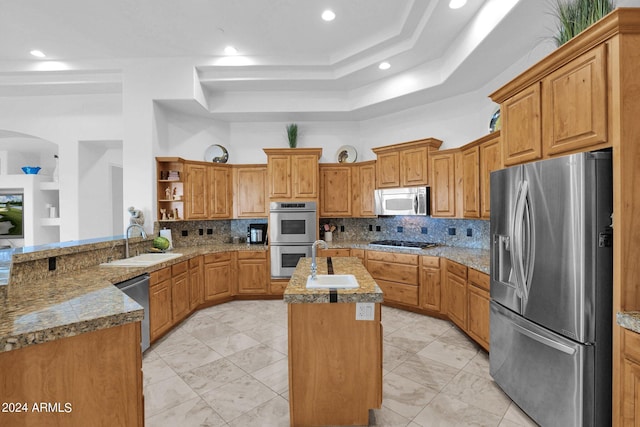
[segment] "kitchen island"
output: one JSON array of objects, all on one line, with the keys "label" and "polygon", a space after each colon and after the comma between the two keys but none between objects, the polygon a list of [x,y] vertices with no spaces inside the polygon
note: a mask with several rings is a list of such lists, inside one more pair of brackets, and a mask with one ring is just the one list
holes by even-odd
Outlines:
[{"label": "kitchen island", "polygon": [[[354,289],[306,289],[306,282],[311,270],[311,258],[304,258],[300,260],[284,294],[284,302],[288,304],[289,397],[291,426],[347,425],[369,425],[369,409],[380,408],[382,401],[382,333],[380,304],[383,300],[382,291],[358,259],[354,257],[336,257],[331,259],[333,274],[354,274],[360,287]],[[326,275],[329,270],[327,257],[317,257],[318,275]]]}]

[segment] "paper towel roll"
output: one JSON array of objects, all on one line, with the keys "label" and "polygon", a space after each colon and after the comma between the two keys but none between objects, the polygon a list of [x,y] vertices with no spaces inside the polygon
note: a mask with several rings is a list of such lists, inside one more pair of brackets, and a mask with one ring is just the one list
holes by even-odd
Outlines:
[{"label": "paper towel roll", "polygon": [[160,236],[168,239],[170,244],[169,247],[169,249],[173,249],[172,240],[171,230],[166,228],[161,230],[160,231]]}]

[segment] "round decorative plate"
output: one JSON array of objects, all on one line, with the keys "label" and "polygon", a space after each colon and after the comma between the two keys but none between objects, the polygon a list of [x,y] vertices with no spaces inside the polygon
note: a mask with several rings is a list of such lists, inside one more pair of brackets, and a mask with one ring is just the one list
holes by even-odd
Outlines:
[{"label": "round decorative plate", "polygon": [[337,150],[336,154],[336,158],[338,163],[352,163],[356,161],[357,155],[357,151],[353,146],[349,145],[344,145]]},{"label": "round decorative plate", "polygon": [[210,146],[206,149],[204,157],[206,161],[218,163],[226,163],[229,157],[228,152],[225,147],[215,144]]},{"label": "round decorative plate", "polygon": [[499,106],[498,108],[493,114],[490,120],[489,127],[489,132],[491,133],[497,130],[501,129],[500,110]]}]

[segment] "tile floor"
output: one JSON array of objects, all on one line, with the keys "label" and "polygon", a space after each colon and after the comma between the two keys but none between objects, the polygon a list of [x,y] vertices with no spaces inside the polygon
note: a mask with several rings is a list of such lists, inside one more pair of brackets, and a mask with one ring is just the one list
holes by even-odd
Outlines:
[{"label": "tile floor", "polygon": [[[143,361],[146,427],[178,426],[262,426],[266,427],[289,426],[286,305],[281,300],[273,301],[235,301],[196,312],[146,352]],[[383,306],[382,316],[384,329],[384,363],[383,408],[374,412],[375,426],[494,426],[507,427],[536,425],[493,383],[489,375],[487,354],[449,322]]]}]

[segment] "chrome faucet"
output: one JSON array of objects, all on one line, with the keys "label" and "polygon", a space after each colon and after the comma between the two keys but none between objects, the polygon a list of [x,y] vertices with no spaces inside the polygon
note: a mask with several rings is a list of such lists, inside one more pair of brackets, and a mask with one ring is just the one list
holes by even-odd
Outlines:
[{"label": "chrome faucet", "polygon": [[316,252],[316,246],[318,245],[322,245],[324,250],[325,249],[329,248],[328,247],[327,243],[323,240],[316,240],[312,245],[312,255],[311,270],[311,274],[312,280],[316,280],[317,273]]},{"label": "chrome faucet", "polygon": [[147,238],[147,235],[144,229],[141,225],[137,224],[134,223],[129,225],[126,230],[125,239],[126,242],[125,247],[125,258],[129,258],[130,257],[129,244],[129,231],[133,228],[139,228],[141,231],[142,238]]}]

